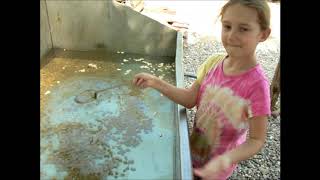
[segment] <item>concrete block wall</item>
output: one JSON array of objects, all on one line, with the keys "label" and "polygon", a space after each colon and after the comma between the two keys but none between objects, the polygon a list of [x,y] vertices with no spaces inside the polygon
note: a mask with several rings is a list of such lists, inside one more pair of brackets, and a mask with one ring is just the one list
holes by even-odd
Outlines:
[{"label": "concrete block wall", "polygon": [[53,47],[51,37],[49,25],[48,18],[47,10],[46,6],[46,2],[44,0],[40,0],[40,58],[42,59],[50,50]]},{"label": "concrete block wall", "polygon": [[[70,50],[93,50],[99,48],[105,48],[111,51],[122,51],[132,53],[161,56],[175,56],[176,50],[176,44],[177,32],[174,30],[122,4],[109,0],[74,0],[70,1],[66,0],[41,0],[41,55],[47,52],[49,48],[62,48]],[[52,42],[50,47],[50,39],[48,36],[51,35]]]}]

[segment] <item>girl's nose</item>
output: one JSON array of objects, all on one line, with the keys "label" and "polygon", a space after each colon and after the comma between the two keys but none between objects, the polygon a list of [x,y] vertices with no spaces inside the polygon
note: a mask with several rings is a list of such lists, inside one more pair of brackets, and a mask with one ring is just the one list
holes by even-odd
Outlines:
[{"label": "girl's nose", "polygon": [[228,41],[230,42],[234,42],[236,39],[237,34],[236,33],[234,30],[231,30],[228,35]]}]

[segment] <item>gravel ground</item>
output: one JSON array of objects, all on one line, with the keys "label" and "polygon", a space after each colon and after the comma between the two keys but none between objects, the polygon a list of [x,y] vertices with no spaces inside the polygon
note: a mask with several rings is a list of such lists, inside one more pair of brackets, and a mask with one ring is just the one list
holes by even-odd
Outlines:
[{"label": "gravel ground", "polygon": [[[255,156],[243,162],[239,163],[238,167],[229,180],[242,179],[280,179],[280,117],[270,117],[268,126],[267,139],[264,148]],[[198,68],[204,61],[208,57],[216,53],[223,53],[225,51],[221,43],[212,37],[204,37],[194,33],[188,33],[188,37],[184,44],[184,56],[183,60],[184,66],[184,71],[192,74],[196,74]],[[265,71],[266,75],[271,83],[280,55],[280,43],[278,39],[274,38],[270,38],[257,46],[257,57],[259,62]],[[187,109],[189,132],[192,131],[194,116],[196,109]],[[194,79],[185,76],[185,87],[190,87],[194,80]],[[277,106],[279,109],[279,100]]]}]

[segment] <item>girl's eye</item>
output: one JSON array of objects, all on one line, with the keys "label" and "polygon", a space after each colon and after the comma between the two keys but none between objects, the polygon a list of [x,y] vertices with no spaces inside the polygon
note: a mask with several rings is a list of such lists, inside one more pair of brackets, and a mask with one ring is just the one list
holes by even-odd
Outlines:
[{"label": "girl's eye", "polygon": [[224,29],[228,29],[227,30],[231,29],[231,26],[229,25],[223,25]]},{"label": "girl's eye", "polygon": [[241,26],[240,31],[243,32],[248,31],[248,28],[242,28]]}]

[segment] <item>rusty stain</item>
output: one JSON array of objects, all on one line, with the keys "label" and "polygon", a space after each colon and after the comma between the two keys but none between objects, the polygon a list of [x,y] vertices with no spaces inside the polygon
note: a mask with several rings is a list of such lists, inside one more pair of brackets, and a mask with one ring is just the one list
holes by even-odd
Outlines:
[{"label": "rusty stain", "polygon": [[62,22],[59,12],[57,14],[57,22],[60,23]]}]

